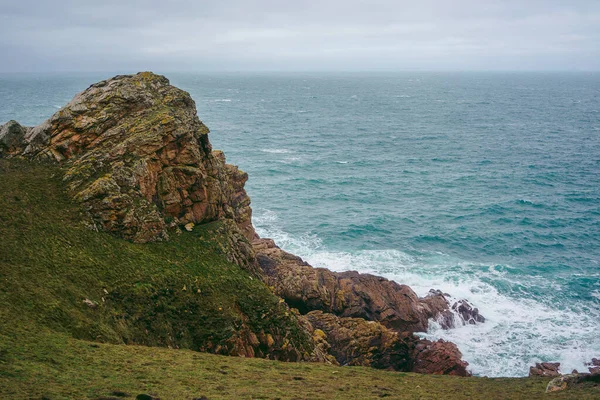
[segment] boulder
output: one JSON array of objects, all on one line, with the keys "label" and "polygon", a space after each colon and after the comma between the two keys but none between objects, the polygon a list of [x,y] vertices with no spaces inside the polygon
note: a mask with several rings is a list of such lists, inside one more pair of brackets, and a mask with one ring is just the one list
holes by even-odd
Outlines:
[{"label": "boulder", "polygon": [[578,373],[572,374],[560,375],[549,382],[546,388],[546,393],[561,391],[571,388],[578,385],[586,383],[590,383],[596,387],[600,382],[600,374]]},{"label": "boulder", "polygon": [[533,376],[552,377],[560,376],[559,368],[561,363],[552,363],[544,362],[542,363],[536,363],[535,366],[530,367],[529,376],[531,377]]},{"label": "boulder", "polygon": [[459,300],[452,305],[452,310],[456,312],[462,321],[463,325],[468,324],[472,324],[481,323],[485,322],[485,318],[480,314],[478,309],[473,307],[468,301],[464,300]]},{"label": "boulder", "polygon": [[420,341],[415,347],[412,354],[413,366],[412,371],[425,374],[438,374],[462,376],[468,376],[472,375],[467,370],[468,363],[462,360],[462,354],[454,343],[448,342],[441,339],[437,341],[430,341],[425,339]]},{"label": "boulder", "polygon": [[0,158],[6,156],[12,156],[21,154],[24,150],[26,146],[25,136],[31,128],[21,126],[17,121],[12,120],[0,126]]}]

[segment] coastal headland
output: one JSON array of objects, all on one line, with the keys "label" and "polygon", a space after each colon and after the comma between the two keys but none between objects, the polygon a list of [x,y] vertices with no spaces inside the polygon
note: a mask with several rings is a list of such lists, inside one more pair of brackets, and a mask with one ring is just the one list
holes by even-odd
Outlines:
[{"label": "coastal headland", "polygon": [[[198,117],[191,95],[171,85],[165,77],[144,72],[133,75],[122,75],[93,84],[38,127],[25,127],[12,120],[0,127],[0,169],[3,185],[0,212],[2,291],[2,330],[0,334],[0,390],[6,398],[51,398],[104,398],[121,389],[131,396],[144,392],[153,398],[345,398],[357,397],[424,398],[490,398],[490,390],[498,398],[541,398],[549,378],[492,379],[472,377],[459,349],[452,342],[423,340],[414,333],[426,331],[432,319],[448,330],[462,324],[486,323],[476,308],[464,300],[451,303],[446,295],[434,288],[423,298],[406,285],[373,275],[315,268],[254,232],[250,199],[243,187],[249,175],[227,162],[223,152],[211,148],[207,128]],[[558,394],[567,398],[593,398],[600,393],[594,381],[578,381],[573,389]],[[270,363],[255,358],[301,363]],[[433,377],[414,373],[463,377]],[[218,358],[214,355],[245,358]]]}]

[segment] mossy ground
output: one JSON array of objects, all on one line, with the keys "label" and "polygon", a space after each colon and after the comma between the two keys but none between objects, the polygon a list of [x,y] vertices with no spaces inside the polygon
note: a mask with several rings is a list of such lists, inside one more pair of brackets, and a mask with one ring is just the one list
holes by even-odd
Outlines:
[{"label": "mossy ground", "polygon": [[[226,260],[217,224],[208,224],[174,237],[170,242],[137,245],[86,228],[78,206],[65,195],[60,170],[56,167],[16,160],[0,160],[0,399],[79,399],[109,397],[114,390],[131,394],[150,393],[165,399],[219,398],[266,399],[359,399],[388,397],[412,399],[537,398],[600,399],[599,387],[583,387],[556,394],[543,394],[548,379],[509,379],[463,378],[396,373],[363,368],[336,367],[309,363],[289,363],[213,355],[189,350],[226,340],[244,324],[254,330],[291,330],[294,325],[286,310],[258,279]],[[83,303],[84,298],[96,302],[99,307],[91,308]],[[303,335],[299,332],[296,341],[301,344]]]}]

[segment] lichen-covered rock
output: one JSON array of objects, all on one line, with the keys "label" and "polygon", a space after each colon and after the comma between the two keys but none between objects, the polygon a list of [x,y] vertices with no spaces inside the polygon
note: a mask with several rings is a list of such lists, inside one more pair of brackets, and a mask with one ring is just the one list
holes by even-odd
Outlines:
[{"label": "lichen-covered rock", "polygon": [[340,365],[359,366],[369,366],[380,369],[389,369],[399,371],[410,371],[412,362],[411,355],[413,343],[419,339],[411,335],[402,335],[385,327],[379,323],[358,318],[342,318],[329,313],[324,313],[320,311],[313,311],[305,315],[316,330],[323,333],[324,337],[330,347],[329,351],[335,358]]},{"label": "lichen-covered rock", "polygon": [[580,374],[576,373],[570,374],[560,375],[549,382],[546,388],[546,393],[561,391],[572,388],[574,386],[585,383],[590,383],[595,386],[600,385],[600,373],[582,373]]},{"label": "lichen-covered rock", "polygon": [[324,338],[330,346],[329,352],[334,356],[339,364],[353,366],[368,366],[381,369],[432,374],[445,374],[463,376],[471,376],[466,368],[469,364],[461,360],[462,355],[453,343],[443,341],[433,342],[418,337],[408,332],[398,332],[387,328],[378,322],[365,320],[361,318],[352,318],[340,317],[320,311],[312,311],[305,315],[315,330],[323,332]]},{"label": "lichen-covered rock", "polygon": [[243,187],[248,175],[234,166],[226,164],[223,153],[212,149],[208,139],[208,128],[198,119],[194,102],[187,92],[170,85],[165,77],[146,72],[133,75],[122,75],[94,84],[81,93],[44,123],[26,132],[24,156],[39,159],[50,159],[64,163],[67,169],[65,176],[72,196],[83,204],[92,217],[96,227],[136,242],[147,242],[167,238],[167,226],[207,222],[220,219],[232,219],[247,238],[252,239],[255,235],[251,222],[250,200]]},{"label": "lichen-covered rock", "polygon": [[0,157],[18,155],[22,153],[26,146],[25,138],[28,131],[32,129],[32,128],[22,126],[16,121],[12,120],[0,126]]},{"label": "lichen-covered rock", "polygon": [[344,317],[363,318],[370,321],[377,321],[389,328],[402,332],[422,332],[427,330],[429,319],[436,318],[449,311],[449,303],[442,294],[432,293],[425,298],[419,298],[410,287],[374,275],[357,273],[353,271],[338,273],[322,268],[314,268],[298,257],[279,249],[271,239],[256,239],[253,244],[257,259],[268,284],[274,288],[275,293],[286,300],[290,306],[299,309],[302,314],[314,310],[319,310]]}]

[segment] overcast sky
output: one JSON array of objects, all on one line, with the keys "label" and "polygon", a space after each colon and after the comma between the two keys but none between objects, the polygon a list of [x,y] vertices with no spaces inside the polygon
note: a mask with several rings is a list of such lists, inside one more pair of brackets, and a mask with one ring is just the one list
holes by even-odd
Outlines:
[{"label": "overcast sky", "polygon": [[301,70],[600,70],[600,0],[410,0],[318,0],[314,1],[250,0],[189,1],[185,0],[0,0],[0,71],[105,71],[128,70],[188,71]]}]

